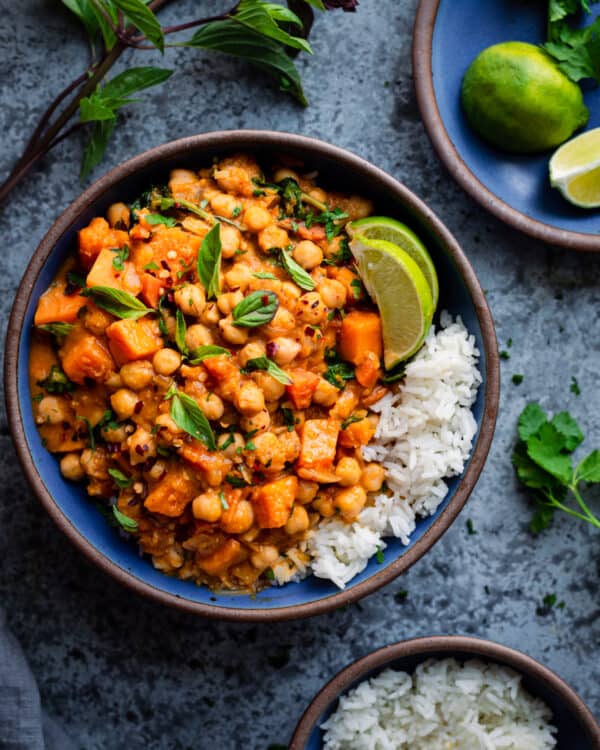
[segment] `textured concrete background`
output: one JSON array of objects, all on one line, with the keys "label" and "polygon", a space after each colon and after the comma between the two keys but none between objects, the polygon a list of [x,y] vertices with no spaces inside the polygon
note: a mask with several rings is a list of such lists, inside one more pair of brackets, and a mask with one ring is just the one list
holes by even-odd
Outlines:
[{"label": "textured concrete background", "polygon": [[[535,540],[526,532],[530,509],[516,485],[509,460],[518,412],[533,397],[550,409],[570,408],[585,429],[588,449],[600,445],[598,372],[600,329],[600,258],[545,246],[510,231],[468,199],[441,168],[419,121],[411,80],[410,40],[417,0],[362,0],[358,14],[331,14],[317,21],[312,36],[316,56],[300,63],[311,107],[301,109],[241,63],[190,50],[167,51],[165,63],[178,69],[168,85],[150,93],[123,116],[109,152],[96,175],[144,149],[177,137],[218,128],[263,127],[315,135],[353,150],[393,174],[425,199],[458,237],[480,277],[494,313],[501,349],[512,337],[511,359],[502,363],[504,385],[496,439],[483,475],[465,510],[441,542],[404,577],[354,607],[307,621],[260,626],[209,623],[138,599],[94,569],[59,534],[34,499],[18,468],[4,417],[0,426],[0,600],[38,678],[44,704],[84,750],[202,750],[215,747],[266,750],[271,743],[286,744],[304,706],[325,681],[350,661],[375,648],[406,637],[438,633],[477,634],[524,650],[560,673],[600,715],[600,532],[564,516],[553,527]],[[57,0],[0,1],[0,174],[8,169],[50,98],[78,73],[87,58],[80,30]],[[0,255],[0,316],[4,327],[15,289],[35,246],[55,218],[82,190],[77,177],[81,145],[75,138],[57,148],[0,209],[3,240]],[[192,18],[194,4],[209,12],[227,3],[181,1],[165,12],[164,18]],[[547,593],[555,593],[566,606],[541,615],[537,611]],[[579,399],[568,390],[573,375],[583,390]],[[521,386],[511,384],[512,373],[525,374]],[[469,517],[478,533],[469,535],[464,524]],[[137,53],[145,65],[159,56]],[[409,591],[403,604],[395,594]]]}]

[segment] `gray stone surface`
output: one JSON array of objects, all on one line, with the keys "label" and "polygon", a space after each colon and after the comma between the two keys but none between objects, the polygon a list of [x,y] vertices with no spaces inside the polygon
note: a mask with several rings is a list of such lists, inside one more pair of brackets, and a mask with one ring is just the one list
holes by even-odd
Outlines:
[{"label": "gray stone surface", "polygon": [[[332,14],[317,21],[312,35],[316,56],[300,63],[311,107],[301,109],[241,63],[192,51],[168,50],[165,62],[178,68],[168,86],[153,91],[124,115],[98,174],[142,150],[176,137],[218,128],[267,127],[314,135],[350,148],[396,176],[427,201],[459,239],[483,282],[494,314],[501,348],[512,338],[511,359],[502,363],[504,383],[498,429],[485,471],[464,512],[437,546],[406,575],[354,607],[307,621],[260,626],[211,623],[139,599],[90,566],[63,538],[36,503],[19,470],[3,416],[0,431],[0,600],[36,674],[45,706],[85,750],[201,750],[218,747],[266,750],[270,743],[285,744],[304,706],[325,681],[350,661],[375,648],[406,637],[437,633],[475,634],[523,649],[558,672],[600,713],[600,623],[599,590],[600,536],[598,531],[565,517],[535,540],[526,531],[530,509],[516,485],[509,460],[517,414],[534,397],[550,409],[570,408],[585,428],[590,448],[600,443],[598,378],[599,346],[600,257],[544,246],[508,230],[465,196],[440,166],[419,120],[411,81],[410,38],[417,0],[362,0],[358,15]],[[9,168],[49,98],[82,68],[87,52],[78,28],[56,0],[0,0],[0,173]],[[81,190],[77,175],[81,144],[76,137],[57,148],[0,209],[3,245],[0,255],[0,307],[5,325],[16,286],[31,254],[50,224]],[[555,593],[566,605],[543,616],[536,612],[546,593]],[[191,17],[195,2],[174,2],[164,15]],[[568,390],[573,375],[583,390],[579,399]],[[227,3],[202,2],[202,10],[221,8]],[[512,373],[525,375],[521,386],[511,384]],[[470,517],[477,533],[469,536],[464,523]],[[406,603],[397,603],[395,594],[407,589]]]}]

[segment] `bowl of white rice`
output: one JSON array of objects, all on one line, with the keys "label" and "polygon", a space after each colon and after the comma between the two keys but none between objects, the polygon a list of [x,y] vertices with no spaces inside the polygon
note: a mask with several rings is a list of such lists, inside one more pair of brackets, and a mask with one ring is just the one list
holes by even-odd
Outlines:
[{"label": "bowl of white rice", "polygon": [[403,641],[372,652],[345,668],[318,693],[298,723],[288,750],[598,750],[600,746],[600,727],[577,693],[556,674],[532,658],[518,651],[487,640],[457,636],[434,636]]}]

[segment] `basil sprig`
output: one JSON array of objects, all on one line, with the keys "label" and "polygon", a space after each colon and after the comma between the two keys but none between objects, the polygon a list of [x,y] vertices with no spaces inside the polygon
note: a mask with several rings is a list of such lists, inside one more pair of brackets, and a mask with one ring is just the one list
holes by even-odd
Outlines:
[{"label": "basil sprig", "polygon": [[221,262],[221,249],[220,228],[219,224],[215,224],[203,239],[197,259],[197,271],[199,279],[205,288],[208,298],[216,298],[220,292],[220,281],[219,277]]},{"label": "basil sprig", "polygon": [[182,392],[174,390],[171,403],[170,415],[174,422],[183,430],[206,445],[211,450],[216,450],[217,447],[214,434],[207,418],[194,399]]},{"label": "basil sprig", "polygon": [[234,307],[232,314],[234,325],[247,328],[256,327],[267,323],[271,321],[275,315],[279,306],[279,302],[277,296],[271,291],[263,290],[259,290],[250,294]]},{"label": "basil sprig", "polygon": [[247,373],[259,370],[266,372],[279,382],[285,385],[289,385],[293,384],[293,379],[274,362],[265,356],[249,359],[242,371]]},{"label": "basil sprig", "polygon": [[122,290],[105,286],[94,286],[86,288],[81,291],[81,295],[92,299],[96,305],[119,318],[124,319],[137,319],[154,312],[151,308],[146,307],[143,303],[131,294]]},{"label": "basil sprig", "polygon": [[216,345],[203,345],[192,351],[189,356],[189,362],[191,365],[195,365],[199,364],[206,359],[222,355],[231,356],[230,350]]},{"label": "basil sprig", "polygon": [[310,291],[315,289],[315,283],[306,270],[299,265],[293,258],[291,254],[283,248],[281,252],[283,265],[285,269],[296,284],[301,288],[305,290]]}]

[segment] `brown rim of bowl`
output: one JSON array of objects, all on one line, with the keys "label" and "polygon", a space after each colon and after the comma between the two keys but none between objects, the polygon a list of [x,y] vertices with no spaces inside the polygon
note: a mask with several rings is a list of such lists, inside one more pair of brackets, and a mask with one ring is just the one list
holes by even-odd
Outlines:
[{"label": "brown rim of bowl", "polygon": [[459,154],[447,132],[438,108],[433,82],[432,63],[432,44],[436,18],[440,0],[420,0],[414,25],[412,46],[413,74],[418,105],[426,131],[438,156],[454,179],[473,199],[506,224],[534,238],[574,250],[591,252],[600,250],[600,238],[588,234],[561,229],[531,218],[515,209],[495,195],[476,178]]},{"label": "brown rim of bowl", "polygon": [[[177,140],[158,146],[118,165],[90,187],[64,211],[41,241],[26,270],[16,295],[8,326],[5,359],[5,395],[8,420],[19,460],[27,479],[41,503],[59,528],[88,559],[119,582],[139,593],[163,604],[211,618],[235,621],[272,621],[298,619],[323,613],[353,602],[377,590],[413,565],[445,532],[463,507],[481,472],[490,446],[498,410],[499,392],[499,363],[495,330],[485,296],[470,264],[455,239],[428,207],[408,189],[383,171],[350,152],[318,140],[295,134],[272,131],[239,130],[206,133]],[[486,358],[486,384],[482,422],[470,463],[450,504],[421,538],[395,562],[356,586],[313,602],[270,609],[233,609],[192,601],[158,589],[118,566],[94,548],[61,511],[44,485],[29,451],[22,422],[17,383],[18,351],[22,325],[36,278],[58,240],[78,218],[81,211],[99,199],[113,184],[158,161],[179,156],[186,158],[198,148],[215,153],[232,148],[254,150],[267,147],[283,150],[287,147],[303,150],[308,158],[330,157],[350,170],[370,176],[385,191],[396,196],[411,210],[415,212],[449,254],[463,278],[480,323]]]},{"label": "brown rim of bowl", "polygon": [[589,708],[575,691],[562,678],[533,658],[517,650],[488,640],[465,636],[425,636],[392,644],[370,653],[347,666],[328,682],[313,699],[299,721],[287,750],[303,750],[320,717],[330,704],[353,683],[372,670],[382,669],[401,657],[434,654],[443,654],[449,657],[456,653],[464,653],[505,664],[519,673],[547,684],[555,692],[583,726],[594,747],[600,747],[600,728]]}]

